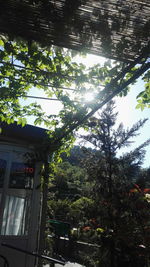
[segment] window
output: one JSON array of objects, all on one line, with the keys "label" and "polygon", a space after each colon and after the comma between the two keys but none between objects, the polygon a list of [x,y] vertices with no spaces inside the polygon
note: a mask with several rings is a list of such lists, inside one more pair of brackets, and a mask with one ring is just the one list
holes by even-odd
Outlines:
[{"label": "window", "polygon": [[21,235],[26,235],[27,233],[28,220],[29,215],[28,213],[29,199],[16,196],[11,196],[7,195],[6,198],[4,210],[2,226],[1,233],[1,235],[16,235],[14,236]]},{"label": "window", "polygon": [[34,163],[30,159],[26,157],[26,151],[21,149],[11,148],[8,152],[0,151],[0,204],[2,215],[0,234],[8,236],[12,235],[13,236],[27,236],[29,227],[29,221],[31,214],[31,203],[33,184],[35,169]]},{"label": "window", "polygon": [[2,188],[4,183],[4,179],[6,168],[6,160],[2,159],[0,159],[0,188]]},{"label": "window", "polygon": [[34,167],[31,165],[26,163],[14,162],[13,162],[11,166],[10,174],[9,187],[9,188],[24,189],[31,189],[33,186],[34,171]]}]

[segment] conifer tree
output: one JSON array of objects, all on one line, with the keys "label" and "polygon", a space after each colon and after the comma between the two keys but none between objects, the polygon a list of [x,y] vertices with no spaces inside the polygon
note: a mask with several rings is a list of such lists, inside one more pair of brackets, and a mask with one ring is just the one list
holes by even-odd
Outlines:
[{"label": "conifer tree", "polygon": [[95,213],[95,217],[98,227],[103,229],[103,234],[100,235],[101,248],[100,251],[98,265],[93,265],[96,266],[114,267],[125,266],[142,266],[146,267],[148,263],[148,252],[149,248],[148,231],[149,214],[148,211],[149,203],[138,185],[135,181],[139,174],[141,165],[143,161],[145,152],[145,147],[150,144],[150,139],[135,149],[118,157],[118,151],[122,148],[128,146],[132,143],[132,138],[137,136],[140,128],[146,123],[147,119],[141,120],[134,124],[131,129],[125,130],[122,123],[116,128],[115,126],[117,117],[117,113],[114,112],[115,105],[113,101],[110,101],[98,117],[93,117],[89,123],[90,127],[90,131],[87,135],[82,137],[85,141],[92,144],[96,150],[92,152],[84,148],[87,157],[84,161],[84,164],[87,170],[89,179],[91,182],[91,194],[95,202],[96,209]]}]

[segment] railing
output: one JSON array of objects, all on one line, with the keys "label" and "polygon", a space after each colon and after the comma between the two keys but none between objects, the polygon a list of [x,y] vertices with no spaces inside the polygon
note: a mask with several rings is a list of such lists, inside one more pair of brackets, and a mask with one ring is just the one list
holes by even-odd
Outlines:
[{"label": "railing", "polygon": [[[56,259],[43,255],[39,255],[39,254],[35,252],[31,252],[27,250],[19,248],[15,246],[5,243],[1,243],[1,245],[7,247],[18,251],[24,253],[38,258],[42,258],[43,259],[51,262],[52,263],[57,263],[63,265],[65,265],[65,262],[63,261],[59,261],[61,260]],[[5,263],[4,267],[9,267],[9,264],[6,258],[5,257],[0,255],[0,257],[2,257],[4,259]]]},{"label": "railing", "polygon": [[5,259],[7,258],[2,255],[0,255],[0,259],[1,257],[4,261],[4,263],[3,267],[9,267],[9,263],[7,259]]}]

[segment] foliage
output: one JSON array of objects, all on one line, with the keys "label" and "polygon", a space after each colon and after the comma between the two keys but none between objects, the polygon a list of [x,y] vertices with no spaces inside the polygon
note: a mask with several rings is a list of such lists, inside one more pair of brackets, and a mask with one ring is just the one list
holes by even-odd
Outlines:
[{"label": "foliage", "polygon": [[[96,208],[95,213],[95,219],[96,225],[89,222],[90,229],[94,229],[95,227],[103,229],[103,231],[96,240],[102,246],[99,252],[99,263],[93,266],[112,266],[121,266],[124,264],[128,266],[134,266],[134,261],[137,266],[146,266],[149,247],[149,240],[147,237],[149,234],[149,203],[143,190],[141,190],[140,185],[136,185],[135,182],[140,175],[140,166],[144,157],[144,149],[150,142],[149,140],[134,150],[125,154],[119,158],[116,153],[121,147],[130,145],[131,140],[130,139],[137,135],[137,131],[142,127],[146,120],[140,121],[134,125],[131,129],[125,130],[121,124],[118,128],[114,128],[117,114],[114,111],[114,105],[111,101],[98,117],[100,118],[93,118],[90,120],[95,122],[95,125],[91,127],[90,133],[85,136],[82,136],[85,140],[93,144],[97,151],[90,152],[85,149],[84,150],[87,156],[86,161],[84,158],[84,163],[88,174],[88,178],[91,183],[91,197],[93,200]],[[145,249],[142,253],[141,244]],[[94,216],[91,213],[91,218]]]},{"label": "foliage", "polygon": [[74,166],[72,165],[68,162],[64,162],[57,164],[54,172],[53,177],[51,180],[50,190],[53,191],[55,191],[55,198],[62,199],[70,199],[75,200],[79,198],[84,187],[85,187],[86,179],[86,173],[83,169],[78,166]]},{"label": "foliage", "polygon": [[[73,134],[69,134],[70,129],[77,129],[82,124],[82,120],[88,112],[95,107],[95,103],[85,103],[84,98],[85,92],[93,91],[97,98],[97,104],[104,100],[106,96],[112,92],[118,85],[114,78],[121,72],[125,64],[107,61],[102,65],[98,64],[88,69],[82,64],[77,64],[73,58],[75,53],[70,50],[52,46],[41,46],[33,41],[26,42],[20,39],[12,39],[9,37],[1,35],[0,46],[0,67],[1,71],[0,80],[0,97],[1,95],[0,107],[1,111],[0,116],[0,120],[11,124],[15,120],[20,124],[25,125],[29,116],[33,116],[35,125],[45,125],[49,130],[49,137],[54,144],[56,139],[60,139],[67,135],[66,142],[67,140],[68,146]],[[44,97],[52,98],[55,97],[62,103],[62,109],[57,116],[53,114],[45,113],[37,102],[29,101],[27,97],[33,93],[35,96],[40,93]],[[103,88],[111,81],[113,81],[113,89],[109,85],[104,91]],[[145,76],[146,90],[148,90],[148,85],[147,76]],[[126,94],[128,88],[125,88],[123,94]],[[129,73],[131,77],[135,70]],[[66,89],[75,89],[73,92]],[[128,75],[124,78],[127,79]]]},{"label": "foliage", "polygon": [[87,197],[80,197],[78,200],[74,201],[71,205],[71,211],[70,215],[73,219],[73,224],[74,224],[78,225],[80,221],[80,226],[84,225],[86,223],[87,219],[90,219],[90,217],[94,209],[94,201],[91,199]]},{"label": "foliage", "polygon": [[[0,93],[1,97],[1,120],[6,120],[5,115],[8,111],[11,113],[9,123],[13,122],[14,118],[20,118],[20,124],[22,119],[26,116],[35,115],[35,124],[41,124],[43,121],[47,125],[49,121],[54,117],[48,116],[41,111],[41,107],[34,103],[34,104],[22,107],[20,103],[19,98],[21,97],[26,99],[28,91],[32,88],[42,89],[47,97],[51,97],[56,96],[63,104],[65,109],[61,110],[60,116],[65,116],[65,121],[72,119],[74,115],[73,113],[81,112],[81,105],[75,104],[71,99],[69,93],[63,91],[63,87],[67,87],[71,88],[72,84],[80,94],[86,91],[85,85],[88,83],[92,88],[100,83],[104,79],[102,76],[95,81],[95,77],[93,75],[98,75],[97,71],[93,72],[91,68],[87,74],[86,67],[82,64],[75,63],[72,59],[72,51],[52,46],[50,47],[42,47],[38,44],[34,42],[26,42],[19,39],[13,40],[5,36],[1,36],[0,45],[1,48],[0,53],[1,74],[0,79],[1,85],[1,89]],[[54,127],[59,123],[59,119],[57,120],[52,120]],[[103,70],[99,69],[98,72],[103,73]],[[70,115],[67,110],[72,111]],[[107,69],[106,65],[104,69]],[[78,113],[75,119],[77,119]],[[2,105],[4,103],[4,108]]]},{"label": "foliage", "polygon": [[[13,122],[14,118],[24,118],[31,115],[35,115],[35,124],[40,124],[45,121],[46,125],[51,118],[42,112],[40,105],[34,103],[30,105],[22,107],[20,103],[19,98],[21,97],[26,99],[27,94],[32,87],[40,89],[44,89],[44,93],[49,97],[56,95],[60,100],[64,101],[64,105],[68,106],[70,105],[68,96],[63,94],[61,87],[66,86],[70,87],[75,75],[76,78],[84,69],[84,66],[75,64],[71,62],[71,56],[70,52],[54,47],[41,47],[37,44],[33,42],[27,43],[21,40],[12,40],[3,36],[0,42],[1,48],[0,54],[1,72],[1,92],[0,90],[1,98],[1,120],[7,120],[4,115],[8,112],[10,112],[10,119],[7,123]],[[54,125],[59,122],[53,120]],[[6,105],[2,106],[3,101]]]},{"label": "foliage", "polygon": [[[48,214],[50,218],[57,219],[64,221],[68,221],[72,225],[76,224],[78,221],[76,211],[76,209],[79,215],[79,211],[78,207],[79,207],[78,201],[82,201],[83,191],[86,191],[86,171],[80,167],[71,165],[69,162],[64,162],[57,164],[57,165],[53,174],[53,176],[50,181],[49,188]],[[85,200],[86,202],[86,197]]]},{"label": "foliage", "polygon": [[63,161],[68,161],[71,165],[76,166],[80,166],[81,164],[81,159],[82,161],[85,156],[85,154],[79,146],[73,146],[70,150],[68,154],[67,153],[63,153],[62,152],[61,157]]},{"label": "foliage", "polygon": [[148,107],[149,109],[150,105],[150,71],[149,71],[142,77],[144,78],[142,78],[145,84],[144,87],[145,85],[145,90],[140,92],[138,96],[137,97],[137,101],[138,103],[136,107],[139,108],[141,108],[142,111],[145,107]]},{"label": "foliage", "polygon": [[[0,121],[5,121],[10,124],[16,120],[18,124],[26,125],[28,115],[34,117],[34,121],[35,125],[45,125],[48,129],[48,139],[46,140],[43,148],[44,152],[50,148],[52,153],[55,152],[54,159],[57,158],[57,154],[70,147],[74,139],[72,132],[75,128],[77,130],[81,124],[87,129],[89,127],[88,123],[83,123],[86,114],[92,110],[111,93],[112,93],[119,84],[114,78],[121,72],[125,64],[115,62],[112,64],[108,61],[103,66],[97,65],[88,69],[82,64],[78,64],[73,61],[73,51],[52,46],[50,47],[41,46],[35,42],[25,42],[20,39],[11,39],[11,37],[1,36],[0,45],[0,66],[1,70],[0,81],[0,94],[1,98],[0,103]],[[40,105],[31,101],[31,103],[26,104],[27,97],[32,91],[36,93],[40,89],[43,95],[50,98],[55,96],[62,104],[62,109],[57,116],[55,115],[44,113]],[[94,91],[97,96],[97,103],[93,103],[85,104],[83,100],[83,95],[89,91]],[[70,94],[66,89],[75,89],[74,93]],[[111,80],[113,83],[113,87],[107,86]],[[67,182],[65,186],[69,188],[69,182]],[[124,95],[129,88],[125,88]],[[55,160],[51,165],[55,166]]]},{"label": "foliage", "polygon": [[[74,248],[75,260],[86,266],[111,266],[111,250],[114,250],[115,260],[116,267],[126,263],[129,266],[133,266],[133,259],[137,266],[142,265],[141,261],[145,262],[147,252],[143,252],[139,245],[148,247],[149,241],[146,236],[148,236],[148,222],[149,212],[148,214],[149,203],[143,189],[149,187],[149,171],[139,169],[144,156],[144,147],[150,142],[146,142],[133,151],[125,154],[119,158],[116,153],[121,147],[130,145],[131,139],[136,136],[139,129],[147,120],[140,121],[134,125],[131,129],[125,130],[121,124],[117,129],[114,127],[117,114],[114,111],[113,103],[110,103],[100,115],[100,119],[94,118],[90,119],[91,130],[89,135],[84,138],[94,144],[96,149],[92,149],[75,147],[68,158],[69,161],[73,163],[73,158],[77,165],[71,165],[64,156],[65,162],[60,163],[56,168],[50,187],[49,214],[49,218],[53,218],[70,223],[72,227],[78,227],[78,240],[99,245],[101,248],[96,247],[91,250],[87,247],[83,248]],[[80,168],[78,163],[76,151],[80,156]],[[110,188],[110,177],[112,180],[112,185]],[[115,243],[113,248],[111,247],[112,241]],[[72,192],[72,185],[76,191]],[[110,159],[109,150],[111,151],[111,157]],[[87,256],[90,252],[90,258]],[[110,165],[112,165],[110,173]]]},{"label": "foliage", "polygon": [[52,199],[48,201],[48,208],[49,206],[48,213],[48,219],[56,219],[62,221],[67,221],[67,218],[69,218],[70,210],[70,201],[66,199],[62,200],[63,199],[59,200],[61,199],[54,200]]},{"label": "foliage", "polygon": [[[35,42],[26,42],[20,39],[13,39],[7,36],[1,35],[0,46],[0,67],[1,71],[0,80],[0,94],[1,98],[0,103],[0,121],[5,121],[8,123],[12,123],[15,119],[19,125],[20,124],[25,125],[29,117],[34,118],[34,124],[45,126],[48,130],[48,140],[45,141],[45,145],[49,150],[49,146],[55,151],[59,149],[63,143],[65,151],[74,140],[72,132],[69,134],[70,129],[78,128],[76,125],[78,121],[82,119],[91,108],[83,102],[83,96],[87,91],[91,90],[98,93],[101,89],[98,84],[106,85],[107,79],[106,75],[111,68],[110,62],[104,64],[106,66],[96,66],[88,69],[82,64],[77,64],[73,59],[74,53],[73,51],[52,46],[47,47],[41,46]],[[40,105],[27,97],[32,95],[32,91],[35,96],[40,93],[41,97],[56,98],[62,103],[62,108],[57,116],[43,111],[41,105]],[[115,72],[119,71],[120,67],[119,64]],[[68,89],[75,89],[73,90],[66,90]],[[66,138],[62,140],[64,136]]]}]

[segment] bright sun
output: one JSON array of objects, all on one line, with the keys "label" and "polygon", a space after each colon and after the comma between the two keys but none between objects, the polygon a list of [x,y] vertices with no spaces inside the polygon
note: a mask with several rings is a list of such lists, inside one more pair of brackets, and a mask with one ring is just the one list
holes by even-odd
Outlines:
[{"label": "bright sun", "polygon": [[85,102],[92,102],[94,99],[94,94],[91,92],[89,92],[85,94],[84,97]]}]

